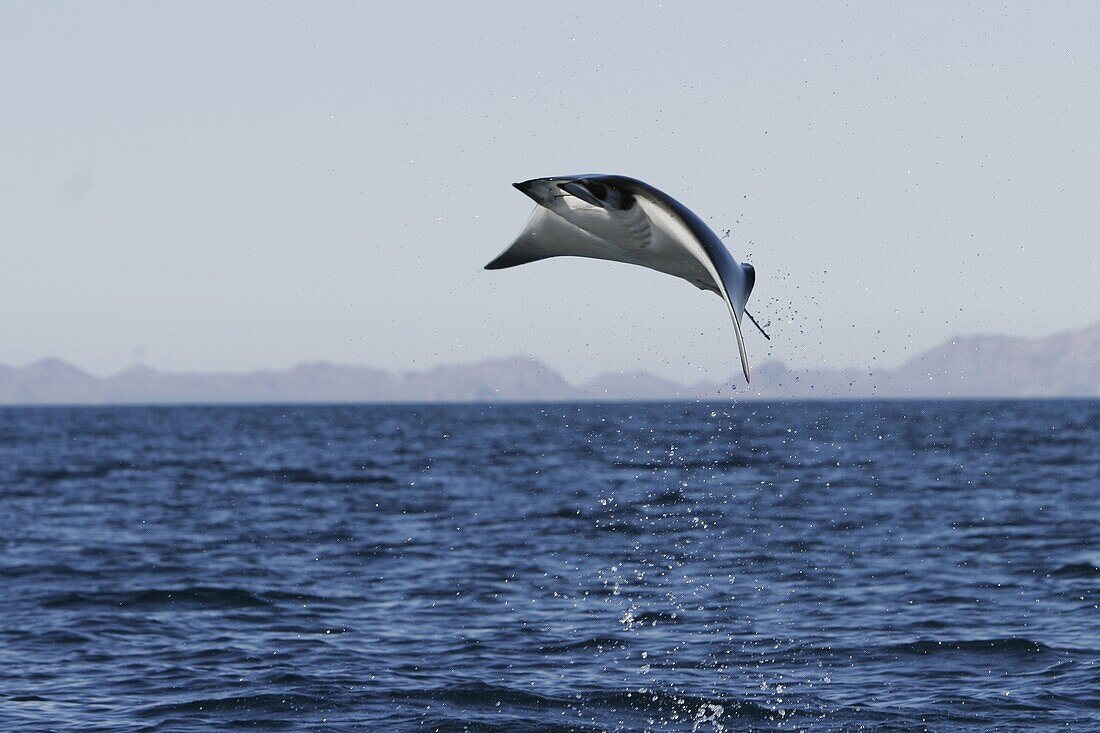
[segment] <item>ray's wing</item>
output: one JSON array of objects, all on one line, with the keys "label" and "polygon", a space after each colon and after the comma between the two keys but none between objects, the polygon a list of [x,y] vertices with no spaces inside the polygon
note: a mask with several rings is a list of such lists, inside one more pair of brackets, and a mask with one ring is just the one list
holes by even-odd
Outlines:
[{"label": "ray's wing", "polygon": [[[750,381],[749,365],[740,322],[755,278],[751,266],[741,266],[715,236],[700,236],[685,219],[683,213],[672,210],[658,202],[639,197],[638,201],[649,220],[654,233],[653,240],[654,254],[670,262],[670,268],[661,270],[680,277],[721,296],[727,307],[734,325],[739,354],[746,382]],[[694,221],[694,228],[705,227],[701,221]]]},{"label": "ray's wing", "polygon": [[592,245],[588,240],[593,239],[589,234],[542,206],[536,206],[523,230],[512,243],[504,251],[484,267],[489,270],[508,268],[551,257],[569,255],[584,255],[586,249]]}]

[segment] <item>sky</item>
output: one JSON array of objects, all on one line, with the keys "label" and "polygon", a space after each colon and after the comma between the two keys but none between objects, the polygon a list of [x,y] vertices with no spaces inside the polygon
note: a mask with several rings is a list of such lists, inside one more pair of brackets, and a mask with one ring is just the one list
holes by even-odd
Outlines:
[{"label": "sky", "polygon": [[779,359],[794,367],[890,367],[956,334],[1040,335],[1100,321],[1100,135],[1100,6],[1082,3],[758,3],[7,3],[0,6],[0,362],[14,366],[56,356],[102,375],[139,363],[166,370],[250,370],[320,360],[404,370],[526,353],[574,380],[610,370],[643,370],[685,381],[738,375],[737,343],[721,300],[682,281],[641,268],[566,257],[493,273],[481,268],[519,233],[533,205],[509,184],[533,177],[601,171],[639,177],[678,198],[721,234],[736,258],[754,264],[758,279],[748,308],[771,330],[771,342],[746,329],[751,362]]}]

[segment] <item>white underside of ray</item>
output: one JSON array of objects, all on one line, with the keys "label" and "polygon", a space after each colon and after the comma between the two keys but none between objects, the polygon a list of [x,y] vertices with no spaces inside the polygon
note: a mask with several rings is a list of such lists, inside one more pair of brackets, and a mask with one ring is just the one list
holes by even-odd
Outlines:
[{"label": "white underside of ray", "polygon": [[542,206],[536,206],[524,229],[507,250],[532,260],[558,256],[576,256],[617,261],[623,261],[620,248],[594,235]]},{"label": "white underside of ray", "polygon": [[626,210],[610,210],[593,206],[573,196],[565,196],[553,203],[562,210],[562,215],[542,206],[537,206],[524,229],[507,251],[528,261],[558,256],[575,256],[634,264],[681,278],[700,288],[718,293],[726,304],[734,324],[739,353],[745,376],[749,380],[748,360],[740,324],[745,304],[744,274],[723,247],[716,262],[680,218],[657,202],[638,196],[637,205]]},{"label": "white underside of ray", "polygon": [[683,278],[701,288],[719,292],[715,273],[707,267],[707,258],[688,230],[673,217],[654,207],[656,216],[651,216],[648,207],[637,206],[625,211],[610,211],[589,205],[571,195],[556,203],[570,219],[538,205],[521,233],[509,248],[520,255],[536,259],[557,256],[578,256],[634,264]]}]

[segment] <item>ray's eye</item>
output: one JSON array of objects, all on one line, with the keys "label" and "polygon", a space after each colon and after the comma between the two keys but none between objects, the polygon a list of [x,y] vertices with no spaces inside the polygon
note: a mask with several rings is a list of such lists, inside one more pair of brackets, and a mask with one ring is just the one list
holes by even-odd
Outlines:
[{"label": "ray's eye", "polygon": [[607,188],[604,184],[597,182],[586,182],[585,186],[592,195],[601,200],[606,200],[608,192]]}]

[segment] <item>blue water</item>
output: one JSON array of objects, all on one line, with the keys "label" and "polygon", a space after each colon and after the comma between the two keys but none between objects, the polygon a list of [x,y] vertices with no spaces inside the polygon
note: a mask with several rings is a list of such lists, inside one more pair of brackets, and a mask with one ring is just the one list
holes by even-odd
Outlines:
[{"label": "blue water", "polygon": [[323,406],[0,410],[0,723],[4,730],[615,731],[1100,731],[1100,403],[1056,401],[514,406]]}]

